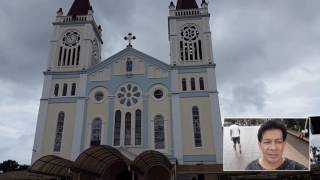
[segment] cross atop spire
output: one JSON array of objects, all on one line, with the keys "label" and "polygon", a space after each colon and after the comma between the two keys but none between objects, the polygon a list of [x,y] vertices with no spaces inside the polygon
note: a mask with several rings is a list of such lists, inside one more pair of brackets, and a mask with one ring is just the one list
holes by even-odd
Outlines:
[{"label": "cross atop spire", "polygon": [[85,15],[87,15],[89,10],[92,10],[92,8],[90,4],[90,1],[88,0],[74,0],[74,1],[68,13],[68,16]]},{"label": "cross atop spire", "polygon": [[194,9],[198,8],[198,6],[196,0],[178,0],[177,3],[176,9],[178,10],[183,9]]},{"label": "cross atop spire", "polygon": [[137,38],[131,34],[133,33],[128,33],[128,36],[126,36],[125,35],[124,40],[129,41],[129,45],[128,43],[127,47],[132,47],[132,46],[131,42]]}]

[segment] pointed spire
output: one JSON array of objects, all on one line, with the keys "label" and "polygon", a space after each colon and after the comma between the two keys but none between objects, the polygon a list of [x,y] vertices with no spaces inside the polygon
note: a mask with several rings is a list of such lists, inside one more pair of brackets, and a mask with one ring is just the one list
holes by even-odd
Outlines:
[{"label": "pointed spire", "polygon": [[90,1],[88,0],[74,0],[74,1],[68,13],[68,16],[85,15],[87,15],[89,10],[92,10],[92,8],[90,4]]},{"label": "pointed spire", "polygon": [[178,0],[176,8],[177,10],[184,9],[194,9],[198,8],[198,6],[196,2],[196,0]]}]

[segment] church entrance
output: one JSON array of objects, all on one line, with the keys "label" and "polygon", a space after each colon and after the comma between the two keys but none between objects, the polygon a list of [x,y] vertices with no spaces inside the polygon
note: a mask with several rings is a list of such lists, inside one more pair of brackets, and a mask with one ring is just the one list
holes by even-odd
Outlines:
[{"label": "church entrance", "polygon": [[120,173],[116,176],[115,180],[132,180],[132,175],[129,171],[125,171]]},{"label": "church entrance", "polygon": [[147,178],[145,179],[152,180],[170,180],[171,178],[170,171],[169,173],[168,169],[162,166],[155,166],[151,168],[148,172],[146,176]]},{"label": "church entrance", "polygon": [[107,169],[103,175],[103,180],[131,180],[132,178],[132,174],[133,173],[129,172],[128,167],[124,162],[118,162],[113,164]]}]

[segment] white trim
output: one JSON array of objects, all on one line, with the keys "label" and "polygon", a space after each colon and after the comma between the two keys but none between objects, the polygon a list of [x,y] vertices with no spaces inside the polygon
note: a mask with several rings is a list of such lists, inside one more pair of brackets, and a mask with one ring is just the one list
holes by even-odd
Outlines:
[{"label": "white trim", "polygon": [[47,119],[48,107],[48,100],[41,100],[40,103],[37,123],[35,136],[34,141],[31,164],[32,164],[39,158],[40,158],[43,152],[43,141],[45,128]]},{"label": "white trim", "polygon": [[217,93],[210,93],[209,97],[210,101],[212,124],[212,134],[214,138],[214,144],[216,155],[217,164],[218,163],[223,163],[223,146],[221,146],[223,143],[223,132],[221,118],[220,114],[219,101]]},{"label": "white trim", "polygon": [[[83,126],[85,125],[84,122],[86,118],[84,117],[85,115],[86,100],[84,99],[78,99],[76,105],[76,114],[74,124],[73,133],[72,150],[71,155],[71,159],[74,160],[77,158],[81,151],[82,136],[86,136],[85,135],[83,132]],[[82,74],[80,75],[79,90],[80,90],[79,93],[80,96],[85,96],[86,90],[87,74]]]},{"label": "white trim", "polygon": [[[182,126],[181,122],[181,118],[180,99],[180,95],[178,94],[172,94],[171,99],[171,112],[173,112],[172,115],[172,129],[174,130],[172,135],[173,139],[173,143],[174,157],[177,158],[178,162],[181,164],[183,164],[183,147],[182,143],[183,141],[181,127]],[[179,80],[178,71],[176,70],[172,70],[171,73],[171,85],[173,92],[174,93],[179,91],[179,87],[178,80]]]},{"label": "white trim", "polygon": [[223,147],[220,145],[223,144],[223,133],[220,110],[219,104],[219,100],[217,91],[216,82],[215,69],[213,68],[207,68],[207,78],[211,77],[211,81],[207,81],[208,85],[208,91],[213,91],[216,93],[209,93],[210,107],[211,109],[210,114],[211,112],[212,124],[212,135],[214,138],[214,144],[216,156],[217,163],[223,163]]}]

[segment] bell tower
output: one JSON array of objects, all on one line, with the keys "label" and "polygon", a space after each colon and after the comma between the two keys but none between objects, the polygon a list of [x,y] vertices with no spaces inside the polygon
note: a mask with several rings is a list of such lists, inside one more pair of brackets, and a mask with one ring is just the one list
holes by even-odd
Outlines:
[{"label": "bell tower", "polygon": [[94,12],[91,5],[89,0],[74,0],[73,4],[68,13],[65,16],[61,7],[58,11],[55,22],[53,22],[54,30],[51,41],[51,48],[49,58],[48,67],[47,71],[75,71],[84,70],[95,64],[99,63],[101,60],[101,46],[103,43],[101,36],[102,28],[96,24],[93,14]]},{"label": "bell tower", "polygon": [[[174,133],[173,137],[174,151],[174,155],[180,164],[187,163],[211,162],[218,164],[222,164],[222,142],[223,136],[218,94],[215,71],[216,66],[213,59],[213,52],[211,34],[209,22],[210,16],[208,9],[208,3],[204,0],[199,7],[196,0],[177,0],[177,5],[171,2],[169,6],[168,29],[169,27],[170,58],[172,69],[171,73],[172,99],[172,104],[173,112],[177,113],[172,117]],[[189,158],[189,154],[198,155],[198,159]],[[190,122],[194,123],[193,129],[186,127],[190,126]],[[207,118],[199,120],[198,116]],[[195,149],[192,153],[188,149]],[[207,148],[206,153],[202,150]],[[197,115],[195,118],[194,113]]]},{"label": "bell tower", "polygon": [[208,4],[203,0],[200,8],[195,0],[178,0],[176,7],[172,1],[169,7],[169,16],[168,20],[169,24],[169,39],[170,43],[171,65],[178,66],[201,65],[213,64],[213,56],[211,38],[211,34],[210,30],[209,21],[210,15],[208,11]]},{"label": "bell tower", "polygon": [[[101,46],[103,42],[101,38],[102,28],[96,24],[93,14],[94,13],[89,0],[74,0],[72,6],[65,16],[61,7],[57,12],[56,19],[53,23],[54,28],[50,43],[50,49],[47,68],[44,74],[44,81],[42,94],[40,102],[36,132],[33,149],[32,162],[46,154],[52,154],[71,159],[75,159],[81,151],[82,128],[84,121],[84,116],[86,100],[82,97],[86,96],[87,73],[84,73],[87,69],[101,61]],[[69,126],[67,130],[63,130],[63,126],[64,118],[68,119]],[[68,142],[62,137],[69,137]],[[50,132],[50,129],[54,129],[55,132]]]}]

